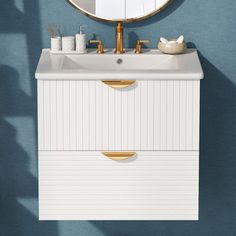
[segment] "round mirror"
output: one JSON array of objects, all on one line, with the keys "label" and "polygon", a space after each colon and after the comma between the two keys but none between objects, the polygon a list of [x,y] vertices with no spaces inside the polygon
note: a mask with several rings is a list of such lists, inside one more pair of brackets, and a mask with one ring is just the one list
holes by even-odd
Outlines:
[{"label": "round mirror", "polygon": [[73,6],[80,10],[85,14],[96,19],[111,22],[133,22],[145,19],[155,14],[160,11],[169,4],[172,0],[68,0]]}]

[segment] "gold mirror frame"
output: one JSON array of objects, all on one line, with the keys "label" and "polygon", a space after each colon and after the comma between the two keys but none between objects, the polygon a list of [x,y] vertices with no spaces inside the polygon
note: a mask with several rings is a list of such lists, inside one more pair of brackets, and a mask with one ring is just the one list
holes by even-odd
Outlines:
[{"label": "gold mirror frame", "polygon": [[144,20],[158,13],[168,6],[173,0],[168,0],[161,6],[152,12],[149,13],[149,14],[139,17],[135,18],[121,19],[110,19],[98,17],[96,15],[89,12],[80,7],[71,0],[67,0],[72,6],[79,10],[85,15],[93,19],[104,22],[117,23],[115,22],[131,23],[139,21]]}]

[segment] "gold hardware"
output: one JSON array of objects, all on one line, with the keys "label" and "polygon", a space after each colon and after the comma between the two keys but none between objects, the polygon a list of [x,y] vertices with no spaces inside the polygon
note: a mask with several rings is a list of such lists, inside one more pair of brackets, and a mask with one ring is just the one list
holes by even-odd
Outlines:
[{"label": "gold hardware", "polygon": [[94,43],[98,43],[97,52],[99,54],[100,54],[104,53],[104,49],[103,45],[102,40],[89,40],[89,43],[94,44]]},{"label": "gold hardware", "polygon": [[102,82],[109,86],[113,88],[125,88],[129,86],[135,82],[135,80],[103,80]]},{"label": "gold hardware", "polygon": [[137,40],[136,43],[135,49],[135,53],[138,54],[142,53],[142,44],[146,43],[144,44],[150,43],[150,40]]},{"label": "gold hardware", "polygon": [[122,22],[118,22],[116,28],[116,44],[115,53],[120,54],[126,52],[124,51],[123,38],[123,26]]},{"label": "gold hardware", "polygon": [[113,18],[109,19],[110,18],[105,18],[99,17],[93,13],[92,13],[87,10],[86,10],[82,7],[80,5],[78,0],[67,0],[70,4],[78,10],[82,12],[85,15],[93,19],[103,22],[108,22],[112,23],[117,22],[131,23],[136,22],[147,19],[156,14],[160,12],[166,8],[173,0],[168,0],[165,2],[158,8],[146,15],[138,17],[130,18],[117,19]]},{"label": "gold hardware", "polygon": [[102,152],[102,154],[109,158],[113,160],[125,160],[135,156],[136,154],[136,152]]}]

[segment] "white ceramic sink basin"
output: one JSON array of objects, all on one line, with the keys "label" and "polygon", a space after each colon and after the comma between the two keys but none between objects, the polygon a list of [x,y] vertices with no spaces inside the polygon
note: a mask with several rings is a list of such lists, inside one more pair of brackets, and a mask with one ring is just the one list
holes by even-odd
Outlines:
[{"label": "white ceramic sink basin", "polygon": [[61,69],[66,70],[89,70],[106,71],[110,70],[111,71],[121,71],[128,70],[126,71],[159,70],[171,70],[178,69],[178,63],[175,57],[168,55],[164,57],[161,55],[143,55],[125,54],[121,56],[119,55],[109,54],[99,55],[91,55],[86,57],[83,55],[67,55],[63,57],[63,61]]},{"label": "white ceramic sink basin", "polygon": [[187,79],[203,79],[203,74],[196,50],[192,49],[188,49],[186,53],[181,55],[169,55],[163,54],[158,50],[146,50],[141,54],[135,54],[133,50],[129,50],[124,54],[114,54],[112,50],[107,50],[103,55],[97,54],[95,50],[91,50],[86,54],[81,55],[73,53],[67,54],[61,52],[56,54],[50,53],[49,49],[43,49],[41,56],[36,72],[36,78],[39,79],[112,79]]}]

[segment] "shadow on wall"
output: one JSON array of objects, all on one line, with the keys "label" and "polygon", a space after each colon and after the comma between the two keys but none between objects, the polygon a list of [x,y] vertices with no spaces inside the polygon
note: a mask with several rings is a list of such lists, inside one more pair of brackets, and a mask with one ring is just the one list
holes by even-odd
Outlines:
[{"label": "shadow on wall", "polygon": [[[235,122],[236,112],[235,100],[236,86],[223,74],[202,56],[201,57],[206,79],[201,82],[201,124],[200,201],[200,222],[170,222],[150,221],[146,222],[140,221],[121,221],[115,222],[110,221],[90,222],[107,236],[141,236],[146,235],[150,236],[163,235],[186,236],[220,236],[224,235],[232,236],[235,231],[235,208],[236,190],[235,185],[236,173],[234,168],[236,164],[235,154],[236,150],[236,126]],[[28,0],[24,1],[24,13],[17,11],[14,0],[6,0],[1,2],[0,15],[0,33],[24,33],[27,38],[29,67],[31,86],[33,97],[26,94],[19,86],[20,75],[19,69],[4,62],[0,67],[0,215],[0,236],[59,236],[57,222],[39,222],[36,216],[18,202],[19,198],[37,198],[37,179],[28,171],[28,165],[31,158],[37,159],[36,155],[30,157],[17,140],[17,131],[13,124],[9,122],[8,118],[23,117],[28,116],[34,118],[35,128],[35,136],[27,139],[36,139],[36,86],[34,78],[34,72],[42,45],[40,31],[38,0],[32,1]],[[146,22],[140,22],[127,27],[142,26],[159,20],[171,13],[184,1],[177,0],[164,11]],[[136,38],[136,34],[131,34],[130,38]]]},{"label": "shadow on wall", "polygon": [[[20,70],[16,65],[20,65],[20,60],[9,66],[4,57],[0,58],[0,151],[0,210],[1,214],[0,219],[0,235],[9,236],[58,236],[57,222],[39,222],[37,217],[32,212],[37,212],[38,209],[32,209],[36,206],[30,206],[30,210],[25,208],[19,201],[19,199],[29,199],[34,198],[37,202],[38,192],[38,187],[37,180],[29,171],[29,163],[30,159],[36,159],[38,156],[29,156],[17,139],[18,132],[13,123],[8,120],[20,117],[29,117],[33,118],[35,127],[33,131],[34,135],[28,133],[22,134],[27,136],[25,141],[29,143],[31,139],[34,139],[36,148],[36,86],[34,78],[34,72],[42,45],[41,40],[38,1],[22,1],[24,5],[24,12],[19,11],[15,5],[15,1],[8,0],[1,3],[0,14],[0,28],[0,33],[5,35],[15,33],[17,41],[17,33],[25,34],[27,41],[27,46],[25,54],[28,55],[29,70],[30,78],[26,78],[30,80],[32,97],[28,95],[19,87],[19,80],[26,79],[21,77]],[[7,57],[10,59],[12,51],[9,51]],[[29,130],[22,123],[21,125],[25,130]],[[32,152],[37,154],[36,149]]]},{"label": "shadow on wall", "polygon": [[0,72],[0,128],[1,132],[0,139],[1,148],[0,157],[0,208],[1,212],[0,225],[0,235],[14,236],[18,235],[26,236],[57,235],[57,230],[55,223],[40,223],[36,217],[19,203],[17,199],[21,198],[37,198],[37,179],[30,174],[28,170],[29,156],[16,140],[16,130],[13,125],[10,124],[5,117],[32,116],[34,106],[30,97],[20,90],[18,82],[19,78],[19,75],[17,71],[11,67],[4,65],[0,65]]},{"label": "shadow on wall", "polygon": [[235,121],[236,113],[235,99],[236,89],[235,85],[222,73],[201,55],[200,57],[205,75],[205,79],[201,83],[201,143],[200,166],[200,220],[188,222],[186,221],[138,221],[90,221],[107,236],[141,236],[145,235],[152,236],[160,235],[189,236],[210,236],[208,235],[220,236],[225,235],[230,236],[234,236],[236,224],[235,220],[235,208],[236,190],[235,185],[236,173],[235,169],[236,163],[235,152],[236,154],[236,125]]}]

